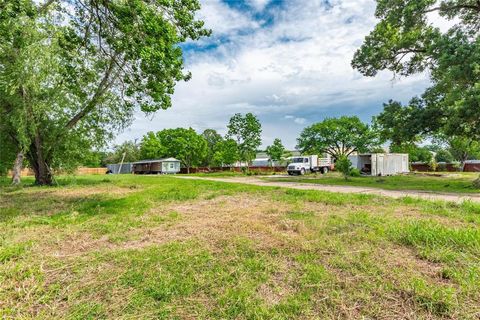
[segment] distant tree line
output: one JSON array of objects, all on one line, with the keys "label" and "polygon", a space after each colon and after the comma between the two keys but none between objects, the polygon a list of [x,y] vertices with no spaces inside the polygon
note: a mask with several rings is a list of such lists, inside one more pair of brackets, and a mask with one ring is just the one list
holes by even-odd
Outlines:
[{"label": "distant tree line", "polygon": [[[207,129],[200,133],[191,128],[184,128],[166,129],[156,132],[148,132],[139,142],[133,141],[126,141],[119,145],[115,145],[111,151],[91,151],[85,153],[82,165],[90,167],[104,166],[110,163],[133,162],[145,159],[154,159],[172,157],[179,159],[188,172],[193,167],[210,167],[231,166],[238,162],[249,164],[255,157],[261,144],[261,123],[254,114],[234,114],[227,125],[227,134],[223,136],[213,129]],[[374,117],[372,125],[365,124],[356,116],[344,116],[337,118],[328,118],[305,128],[297,139],[297,149],[303,154],[329,154],[335,161],[343,159],[354,153],[386,153],[384,146],[390,140],[389,152],[400,153],[408,153],[410,161],[427,163],[436,162],[461,162],[480,157],[480,143],[459,139],[451,139],[449,144],[444,144],[442,140],[432,140],[430,144],[419,145],[420,140],[396,143],[393,137],[400,134],[404,128],[400,126],[386,129],[378,122],[380,117],[385,117],[385,112],[378,117]],[[285,148],[280,139],[276,138],[265,150],[272,164],[280,162],[291,156],[290,152]]]}]

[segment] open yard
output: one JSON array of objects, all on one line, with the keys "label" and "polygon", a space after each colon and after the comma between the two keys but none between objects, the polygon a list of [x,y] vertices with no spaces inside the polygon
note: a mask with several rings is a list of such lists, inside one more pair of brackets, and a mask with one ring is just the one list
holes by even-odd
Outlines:
[{"label": "open yard", "polygon": [[389,190],[411,190],[426,191],[460,193],[480,193],[480,189],[473,187],[472,182],[479,177],[479,173],[466,173],[462,172],[454,173],[413,173],[406,175],[402,175],[378,177],[365,176],[359,177],[349,177],[348,182],[338,173],[332,172],[325,175],[318,174],[302,176],[290,176],[268,179],[271,181],[278,181],[307,183],[331,185],[344,185],[377,188]]},{"label": "open yard", "polygon": [[137,319],[360,319],[479,319],[480,313],[480,204],[435,202],[408,198],[395,199],[363,194],[347,194],[246,185],[212,181],[180,179],[166,176],[125,176],[90,176],[58,179],[59,186],[11,188],[4,179],[0,188],[0,318]]}]

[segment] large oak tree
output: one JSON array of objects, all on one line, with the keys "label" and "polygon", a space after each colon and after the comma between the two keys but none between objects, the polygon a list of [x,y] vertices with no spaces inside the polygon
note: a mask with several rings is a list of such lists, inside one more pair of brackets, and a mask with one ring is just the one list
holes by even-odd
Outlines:
[{"label": "large oak tree", "polygon": [[303,154],[321,154],[326,153],[336,159],[350,155],[355,152],[366,152],[378,145],[378,141],[376,133],[366,124],[365,124],[356,116],[351,117],[345,116],[338,118],[328,118],[320,122],[307,127],[301,132],[300,136],[297,140],[298,144],[297,147]]},{"label": "large oak tree", "polygon": [[189,79],[191,75],[183,70],[182,51],[179,44],[190,39],[195,40],[210,33],[203,26],[203,22],[195,19],[195,13],[200,6],[197,0],[72,0],[68,1],[56,0],[35,1],[31,0],[0,0],[0,123],[1,141],[8,139],[15,147],[17,152],[22,152],[35,172],[37,184],[52,184],[52,169],[74,166],[84,154],[83,150],[102,144],[115,132],[130,124],[136,107],[148,114],[171,107],[171,97],[176,82]]},{"label": "large oak tree", "polygon": [[[379,20],[373,31],[366,37],[362,47],[356,52],[351,65],[366,76],[375,76],[380,70],[389,70],[400,76],[407,76],[428,70],[433,84],[419,97],[414,98],[410,103],[404,106],[397,102],[392,101],[387,104],[383,112],[376,120],[385,137],[391,139],[395,145],[405,139],[412,141],[423,136],[441,136],[465,138],[480,140],[480,0],[377,0],[376,16]],[[442,31],[432,21],[431,16],[435,12],[445,19],[450,21],[452,25],[447,31]]]}]

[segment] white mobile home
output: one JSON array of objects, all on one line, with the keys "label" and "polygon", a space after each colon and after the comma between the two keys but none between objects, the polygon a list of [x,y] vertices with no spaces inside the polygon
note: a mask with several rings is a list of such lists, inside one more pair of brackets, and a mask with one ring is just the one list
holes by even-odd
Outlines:
[{"label": "white mobile home", "polygon": [[360,170],[362,174],[376,176],[382,176],[393,175],[401,173],[409,173],[409,163],[408,154],[386,153],[373,153],[371,154],[362,154],[349,156],[349,158],[352,163],[352,167],[356,168]]},{"label": "white mobile home", "polygon": [[134,174],[175,174],[180,172],[180,160],[173,158],[163,158],[165,159],[144,160],[133,163],[133,168],[132,170]]}]

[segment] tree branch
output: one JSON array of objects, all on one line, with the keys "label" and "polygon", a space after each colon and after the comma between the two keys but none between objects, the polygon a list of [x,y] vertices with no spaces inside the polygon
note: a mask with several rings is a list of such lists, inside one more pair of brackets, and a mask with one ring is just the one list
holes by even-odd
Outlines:
[{"label": "tree branch", "polygon": [[437,11],[447,11],[464,9],[473,10],[480,12],[480,2],[476,2],[479,4],[477,5],[467,5],[469,4],[461,5],[456,5],[448,7],[441,7],[443,6],[434,7],[430,9],[423,11],[423,13],[429,13]]},{"label": "tree branch", "polygon": [[46,12],[46,11],[50,5],[51,5],[57,0],[47,0],[45,3],[38,8],[38,13],[41,14],[45,12]]},{"label": "tree branch", "polygon": [[[84,117],[90,112],[94,109],[98,101],[109,87],[113,81],[109,81],[115,64],[114,59],[112,59],[107,70],[106,71],[104,76],[97,88],[95,93],[85,107],[72,117],[68,122],[65,127],[67,130],[72,128]],[[112,80],[116,80],[114,76]]]}]

